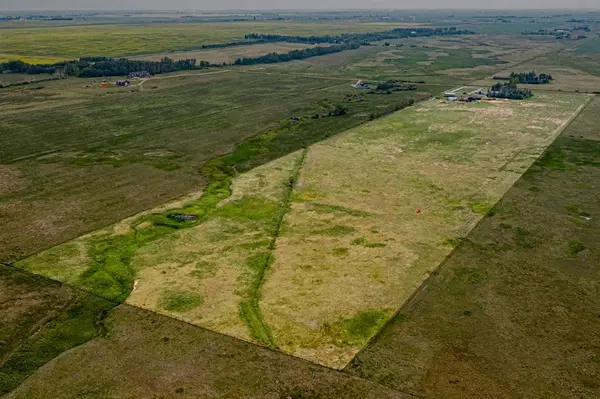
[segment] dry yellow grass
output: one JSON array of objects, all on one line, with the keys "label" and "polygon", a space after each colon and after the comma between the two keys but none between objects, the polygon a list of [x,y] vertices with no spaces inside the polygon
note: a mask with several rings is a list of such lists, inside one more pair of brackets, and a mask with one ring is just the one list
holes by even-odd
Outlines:
[{"label": "dry yellow grass", "polygon": [[[455,244],[467,233],[533,162],[586,100],[585,96],[540,94],[530,102],[502,102],[482,104],[442,104],[431,101],[337,136],[310,149],[293,204],[275,248],[275,262],[262,290],[261,309],[282,350],[315,362],[338,368],[343,367],[450,252]],[[526,104],[544,104],[540,108]],[[532,121],[538,129],[531,129]]]}]

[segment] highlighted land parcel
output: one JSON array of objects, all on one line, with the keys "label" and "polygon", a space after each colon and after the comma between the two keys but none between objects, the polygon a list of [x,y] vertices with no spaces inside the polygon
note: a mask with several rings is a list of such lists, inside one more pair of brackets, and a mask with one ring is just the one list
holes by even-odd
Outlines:
[{"label": "highlighted land parcel", "polygon": [[330,367],[343,368],[378,331],[484,215],[494,211],[494,205],[590,99],[582,94],[544,93],[525,101],[494,101],[478,103],[444,103],[428,101],[344,133],[254,169],[231,178],[227,176],[207,187],[202,196],[170,210],[159,209],[46,251],[18,263],[19,267],[87,289],[101,295],[182,319],[190,323],[278,349]]}]

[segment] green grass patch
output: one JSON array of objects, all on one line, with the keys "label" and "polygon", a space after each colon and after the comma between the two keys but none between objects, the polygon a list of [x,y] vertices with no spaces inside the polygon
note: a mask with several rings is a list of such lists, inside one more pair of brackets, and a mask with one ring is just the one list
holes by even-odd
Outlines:
[{"label": "green grass patch", "polygon": [[578,256],[580,252],[584,251],[586,248],[581,242],[581,241],[577,239],[574,239],[569,241],[569,252],[572,257],[576,257]]},{"label": "green grass patch", "polygon": [[469,209],[475,213],[481,215],[486,215],[490,212],[492,208],[488,201],[484,200],[474,200],[476,201],[469,202],[468,205]]},{"label": "green grass patch", "polygon": [[341,248],[334,248],[332,252],[334,256],[336,256],[343,257],[348,255],[349,251],[349,249],[340,247]]},{"label": "green grass patch", "polygon": [[320,230],[313,231],[312,234],[316,235],[335,236],[343,236],[348,235],[356,231],[356,229],[349,226],[337,225],[332,227]]},{"label": "green grass patch", "polygon": [[517,246],[521,248],[534,248],[537,246],[538,242],[537,238],[530,231],[525,229],[521,227],[517,227],[514,231],[514,241]]},{"label": "green grass patch", "polygon": [[454,238],[449,238],[445,240],[444,239],[443,245],[451,246],[451,247],[455,248],[459,246],[465,239],[462,237],[456,237]]},{"label": "green grass patch", "polygon": [[310,205],[312,210],[318,213],[328,213],[340,215],[348,215],[356,217],[367,217],[372,215],[370,213],[358,210],[351,209],[338,205],[332,205],[312,202]]},{"label": "green grass patch", "polygon": [[323,325],[323,329],[327,331],[328,335],[332,336],[338,345],[347,346],[361,346],[380,329],[389,317],[388,311],[370,310],[358,313],[356,316],[343,320],[337,323]]},{"label": "green grass patch", "polygon": [[542,167],[560,170],[573,170],[574,167],[565,163],[566,157],[565,152],[559,149],[555,149],[551,151],[546,151],[542,157],[537,161],[537,164]]},{"label": "green grass patch", "polygon": [[203,304],[203,298],[199,295],[195,293],[191,292],[181,291],[170,291],[164,294],[159,304],[161,308],[170,312],[182,313],[198,307]]},{"label": "green grass patch", "polygon": [[354,239],[351,243],[351,245],[358,245],[369,248],[382,248],[387,246],[387,244],[379,242],[370,242],[367,238],[363,237],[359,237],[361,238]]},{"label": "green grass patch", "polygon": [[265,198],[251,197],[244,197],[240,199],[226,204],[218,208],[215,213],[216,216],[232,219],[248,219],[254,221],[270,221],[277,213],[279,206],[277,202],[269,200]]},{"label": "green grass patch", "polygon": [[210,276],[214,276],[217,270],[217,266],[215,263],[206,261],[204,260],[200,260],[195,263],[195,270],[190,273],[190,275],[202,279]]}]

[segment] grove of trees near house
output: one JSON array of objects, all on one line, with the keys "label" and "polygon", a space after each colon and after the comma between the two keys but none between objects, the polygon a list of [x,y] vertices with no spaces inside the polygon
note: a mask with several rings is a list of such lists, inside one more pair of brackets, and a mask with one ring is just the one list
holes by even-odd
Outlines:
[{"label": "grove of trees near house", "polygon": [[515,78],[511,78],[510,82],[504,83],[497,83],[493,85],[487,95],[492,98],[500,98],[513,99],[520,100],[532,97],[533,95],[532,91],[528,89],[522,89],[518,88],[517,84],[518,80]]}]

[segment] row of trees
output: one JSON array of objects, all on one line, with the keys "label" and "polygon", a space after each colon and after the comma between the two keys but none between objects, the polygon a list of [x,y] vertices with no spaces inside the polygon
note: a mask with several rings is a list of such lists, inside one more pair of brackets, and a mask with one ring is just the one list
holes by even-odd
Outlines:
[{"label": "row of trees", "polygon": [[[154,61],[132,60],[124,58],[92,57],[84,57],[78,60],[67,61],[54,64],[40,65],[33,65],[20,61],[11,61],[4,63],[0,63],[0,72],[5,71],[15,73],[39,74],[46,73],[52,74],[57,73],[67,76],[90,77],[115,76],[122,76],[134,72],[146,71],[152,74],[157,74],[194,69],[196,66],[196,59],[190,59],[175,61],[167,57],[164,58],[160,61]],[[205,61],[201,61],[199,65],[202,68],[211,65]]]},{"label": "row of trees", "polygon": [[318,46],[299,50],[293,50],[286,53],[271,53],[257,57],[245,57],[236,59],[234,63],[236,65],[248,65],[285,62],[323,55],[335,53],[351,49],[356,49],[361,46],[357,43],[345,43],[347,44],[342,44],[323,47]]},{"label": "row of trees", "polygon": [[244,35],[247,40],[256,40],[272,42],[279,41],[285,42],[308,43],[340,43],[357,42],[364,44],[369,42],[410,37],[429,36],[443,36],[454,35],[473,34],[474,32],[466,30],[460,30],[454,27],[447,28],[398,28],[383,32],[360,33],[336,35],[308,36],[297,36],[270,34],[262,34],[252,33]]},{"label": "row of trees", "polygon": [[545,84],[549,83],[553,79],[550,74],[542,73],[538,75],[533,71],[529,72],[523,72],[519,73],[513,72],[509,75],[511,79],[515,79],[518,83],[525,84]]}]

